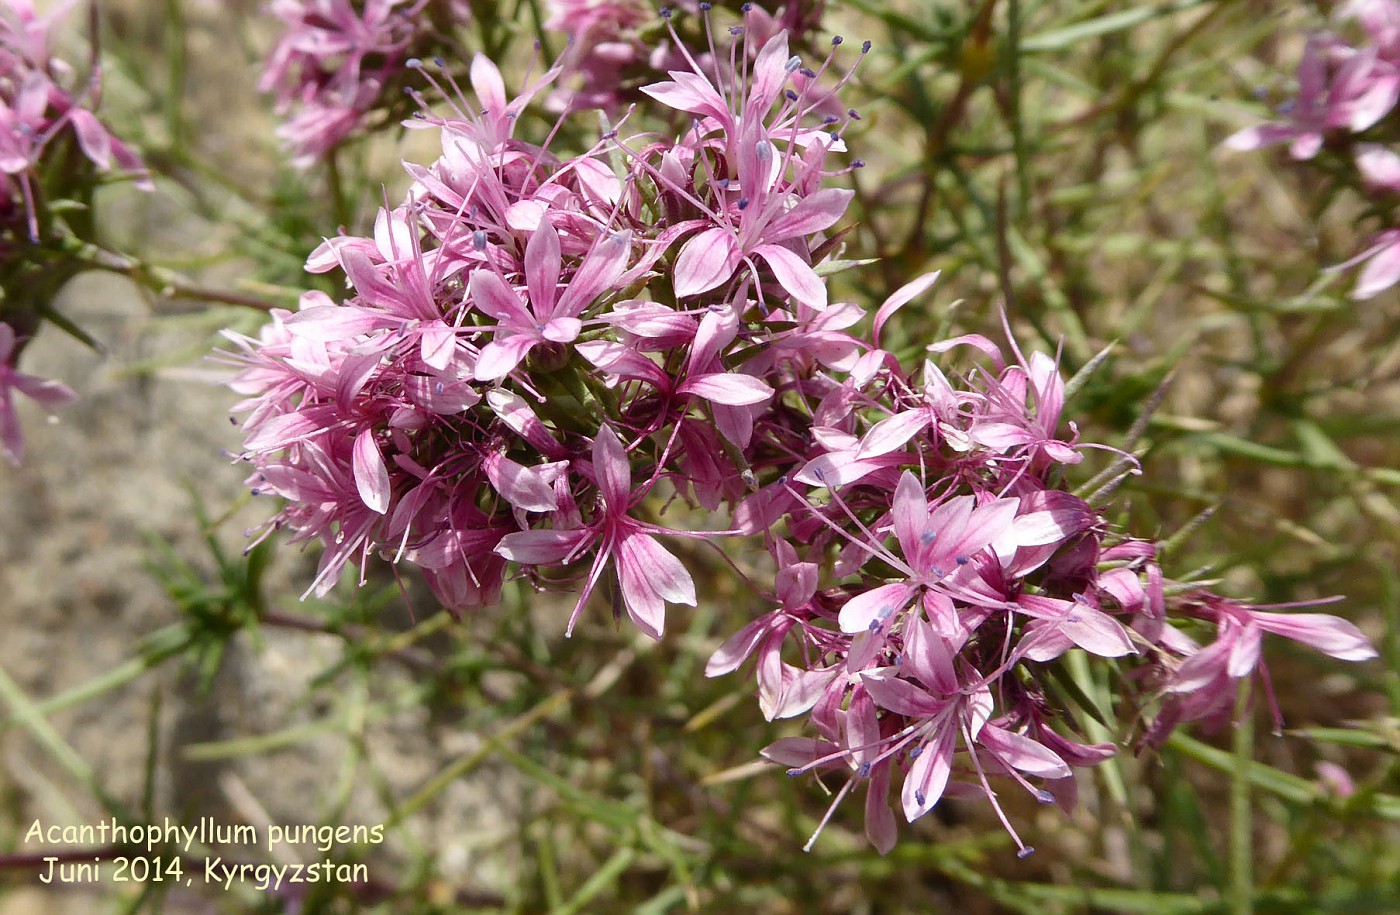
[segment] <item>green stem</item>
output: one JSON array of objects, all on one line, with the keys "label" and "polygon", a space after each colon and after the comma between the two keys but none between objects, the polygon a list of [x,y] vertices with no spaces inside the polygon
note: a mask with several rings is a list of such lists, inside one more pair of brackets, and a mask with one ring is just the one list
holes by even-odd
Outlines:
[{"label": "green stem", "polygon": [[165,95],[165,113],[171,146],[183,150],[186,131],[183,112],[187,65],[186,25],[180,0],[168,0],[165,4],[167,23],[168,84]]},{"label": "green stem", "polygon": [[333,210],[333,217],[342,230],[349,231],[352,215],[344,191],[344,183],[339,163],[339,146],[330,151],[326,159],[326,173]]},{"label": "green stem", "polygon": [[1250,915],[1253,911],[1253,861],[1250,769],[1253,763],[1254,749],[1253,720],[1249,704],[1250,694],[1249,683],[1246,679],[1239,684],[1235,717],[1236,721],[1233,748],[1233,769],[1229,801],[1230,819],[1229,842],[1230,867],[1229,908],[1232,915]]},{"label": "green stem", "polygon": [[132,257],[109,251],[92,244],[76,240],[71,252],[79,260],[91,267],[122,275],[166,298],[183,298],[206,302],[239,306],[267,312],[282,306],[257,297],[202,286],[192,283],[170,270],[145,263]]}]

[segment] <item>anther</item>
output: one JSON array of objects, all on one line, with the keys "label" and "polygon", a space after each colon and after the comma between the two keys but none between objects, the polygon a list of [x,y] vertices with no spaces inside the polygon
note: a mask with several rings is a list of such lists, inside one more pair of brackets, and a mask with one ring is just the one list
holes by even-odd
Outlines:
[{"label": "anther", "polygon": [[866,40],[862,45],[862,54],[868,53],[872,47],[872,41]]},{"label": "anther", "polygon": [[1017,855],[1018,859],[1024,859],[1035,852],[1035,848],[1031,846],[1026,846],[1018,851]]},{"label": "anther", "polygon": [[702,2],[698,4],[698,8],[701,13],[705,13],[709,12],[712,8],[712,3],[708,2]]},{"label": "anther", "polygon": [[445,61],[442,57],[438,56],[434,58],[434,62],[437,67],[441,69],[445,69],[446,65]]},{"label": "anther", "polygon": [[741,197],[737,202],[737,208],[741,211],[745,210],[750,205],[750,199],[747,197]]},{"label": "anther", "polygon": [[831,40],[832,46],[838,46],[843,43],[844,39],[841,35],[835,35]]},{"label": "anther", "polygon": [[790,74],[791,73],[798,70],[801,66],[801,58],[796,55],[792,55],[786,62],[784,66],[784,71]]},{"label": "anther", "polygon": [[479,251],[484,251],[488,243],[488,236],[486,231],[482,229],[478,229],[473,232],[473,245]]},{"label": "anther", "polygon": [[1035,795],[1038,802],[1047,805],[1055,804],[1055,797],[1049,792],[1043,789],[1041,789],[1036,791]]},{"label": "anther", "polygon": [[856,169],[864,168],[865,164],[863,160],[859,159],[854,159],[851,163],[851,168]]},{"label": "anther", "polygon": [[672,16],[672,9],[668,7],[662,7],[659,11],[660,16],[665,19],[669,20]]},{"label": "anther", "polygon": [[800,71],[802,75],[808,79],[816,79],[816,73],[810,68],[806,67],[802,67]]},{"label": "anther", "polygon": [[869,778],[871,771],[871,764],[868,762],[863,762],[859,768],[859,776],[863,778]]},{"label": "anther", "polygon": [[786,98],[790,101],[796,102],[799,97],[796,91],[792,89],[787,89],[784,94]]}]

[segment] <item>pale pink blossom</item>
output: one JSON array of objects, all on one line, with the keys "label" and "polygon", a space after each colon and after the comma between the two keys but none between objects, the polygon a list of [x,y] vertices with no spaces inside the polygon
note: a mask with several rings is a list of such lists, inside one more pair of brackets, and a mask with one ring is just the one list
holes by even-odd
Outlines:
[{"label": "pale pink blossom", "polygon": [[21,393],[47,409],[66,405],[76,399],[76,393],[60,382],[20,372],[14,365],[18,355],[18,343],[14,329],[8,323],[0,322],[0,450],[13,465],[18,466],[24,457],[25,445],[14,404],[14,392]]}]

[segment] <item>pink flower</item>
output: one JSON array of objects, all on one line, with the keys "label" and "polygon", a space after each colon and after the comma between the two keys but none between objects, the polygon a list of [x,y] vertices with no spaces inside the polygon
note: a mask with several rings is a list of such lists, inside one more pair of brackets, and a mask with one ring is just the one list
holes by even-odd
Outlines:
[{"label": "pink flower", "polygon": [[635,27],[646,18],[650,8],[636,0],[547,0],[546,7],[549,13],[545,28],[566,34],[578,41],[595,40],[606,37],[615,37],[623,31]]},{"label": "pink flower", "polygon": [[589,546],[597,545],[594,562],[566,631],[571,633],[587,600],[611,560],[615,570],[615,578],[629,617],[646,635],[659,639],[664,629],[665,604],[669,602],[695,606],[696,597],[693,580],[679,560],[656,541],[652,534],[670,532],[627,516],[633,500],[630,465],[622,444],[606,425],[594,437],[592,468],[601,502],[592,522],[577,530],[534,530],[506,535],[495,550],[508,560],[534,565],[566,562]]},{"label": "pink flower", "polygon": [[17,340],[14,329],[8,323],[0,322],[0,450],[13,465],[20,466],[25,450],[22,433],[14,407],[13,394],[16,390],[48,409],[68,404],[77,398],[76,393],[58,381],[42,379],[19,371],[13,366],[18,354]]},{"label": "pink flower", "polygon": [[406,61],[415,53],[426,53],[432,49],[414,47],[424,43],[430,23],[422,13],[429,0],[365,0],[357,4],[347,0],[271,0],[269,12],[282,21],[286,30],[266,61],[259,85],[263,91],[275,93],[279,111],[290,116],[278,132],[293,154],[293,163],[301,168],[323,158],[359,127],[374,108],[398,103],[398,94],[385,97],[396,77],[406,72]]},{"label": "pink flower", "polygon": [[[1315,613],[1276,613],[1245,606],[1208,593],[1198,595],[1192,612],[1217,624],[1217,639],[1210,645],[1192,652],[1181,662],[1165,686],[1171,696],[1162,716],[1172,724],[1179,720],[1196,720],[1226,714],[1235,701],[1235,682],[1263,669],[1261,657],[1262,635],[1267,632],[1287,637],[1341,660],[1362,661],[1378,656],[1375,648],[1354,624],[1335,616]],[[1275,720],[1281,728],[1281,715],[1275,705]],[[1272,692],[1266,675],[1264,681],[1272,702]],[[1151,734],[1154,745],[1160,738]]]},{"label": "pink flower", "polygon": [[527,245],[524,264],[528,295],[528,304],[498,275],[485,269],[472,272],[468,291],[477,308],[498,321],[493,340],[483,348],[476,364],[476,379],[486,381],[504,378],[537,344],[565,344],[576,340],[583,326],[578,316],[603,292],[611,288],[627,266],[631,236],[629,232],[602,235],[577,267],[562,294],[558,290],[562,271],[559,236],[548,221],[542,221]]},{"label": "pink flower", "polygon": [[703,208],[710,224],[686,241],[675,261],[673,280],[677,297],[688,299],[727,283],[742,263],[758,274],[757,258],[763,261],[785,294],[818,311],[827,307],[826,289],[809,262],[800,240],[833,226],[845,212],[853,192],[845,189],[813,187],[827,152],[844,148],[838,134],[802,126],[802,116],[811,111],[804,92],[785,88],[801,67],[800,58],[789,56],[786,32],[770,39],[756,55],[747,84],[735,73],[728,84],[749,87],[744,95],[729,91],[693,62],[691,71],[671,70],[670,80],[642,87],[643,92],[666,105],[699,116],[694,129],[702,143],[722,148],[732,168],[731,174],[714,176],[710,183],[711,203]]},{"label": "pink flower", "polygon": [[1360,51],[1349,48],[1330,36],[1315,36],[1308,41],[1298,69],[1298,95],[1288,108],[1286,121],[1247,128],[1228,138],[1225,145],[1234,150],[1250,150],[1288,141],[1292,158],[1304,160],[1316,157],[1327,135],[1336,132],[1358,133],[1372,126],[1393,109],[1400,96],[1400,69],[1394,63],[1380,59],[1374,48]]},{"label": "pink flower", "polygon": [[44,157],[52,141],[70,129],[80,151],[98,172],[108,172],[115,166],[129,172],[141,189],[152,189],[141,160],[89,110],[99,89],[96,66],[85,87],[71,91],[63,85],[71,69],[63,62],[50,57],[51,29],[74,4],[68,1],[55,7],[47,17],[36,16],[32,3],[10,0],[0,7],[0,173],[11,178],[2,182],[12,208],[25,212],[30,241],[39,241],[39,214],[35,208],[39,200],[60,199],[72,193],[91,193],[85,186],[89,177],[78,168],[43,169]]},{"label": "pink flower", "polygon": [[1351,295],[1356,300],[1370,299],[1400,282],[1400,229],[1389,229],[1373,237],[1369,246],[1359,254],[1349,260],[1328,269],[1341,270],[1362,263],[1366,265],[1361,271]]}]

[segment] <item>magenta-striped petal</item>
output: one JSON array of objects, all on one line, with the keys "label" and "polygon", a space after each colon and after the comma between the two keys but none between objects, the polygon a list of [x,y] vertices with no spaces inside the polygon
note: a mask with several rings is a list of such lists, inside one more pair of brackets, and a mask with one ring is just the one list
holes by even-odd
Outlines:
[{"label": "magenta-striped petal", "polygon": [[545,316],[553,312],[561,269],[561,255],[559,235],[547,219],[541,221],[527,243],[525,255],[525,273],[531,309],[535,315]]},{"label": "magenta-striped petal", "polygon": [[1053,751],[1030,738],[986,723],[977,736],[977,742],[1008,766],[1031,775],[1051,779],[1069,778],[1072,774],[1068,765]]},{"label": "magenta-striped petal", "polygon": [[552,482],[537,468],[523,466],[495,451],[483,460],[483,465],[492,487],[514,507],[523,511],[541,512],[554,511],[557,507],[557,499]]},{"label": "magenta-striped petal", "polygon": [[387,514],[391,493],[387,467],[375,439],[373,429],[366,428],[357,435],[353,449],[352,460],[353,474],[358,492],[365,505],[378,514]]},{"label": "magenta-striped petal", "polygon": [[891,765],[887,762],[873,767],[867,791],[865,810],[865,833],[872,845],[880,855],[885,855],[893,848],[897,841],[897,825],[888,797],[891,779]]},{"label": "magenta-striped petal", "polygon": [[867,673],[862,675],[861,681],[876,705],[900,715],[916,718],[930,717],[942,710],[946,703],[940,701],[912,682],[894,677],[877,677]]},{"label": "magenta-striped petal", "polygon": [[677,257],[674,269],[673,284],[677,298],[684,298],[708,291],[727,281],[733,274],[742,257],[730,229],[714,227],[696,234],[683,245]]},{"label": "magenta-striped petal", "polygon": [[767,402],[773,395],[773,390],[767,383],[755,377],[739,373],[715,373],[692,377],[677,389],[677,393],[698,396],[714,403],[735,406],[744,406]]},{"label": "magenta-striped petal", "polygon": [[840,611],[838,620],[842,631],[849,634],[863,633],[883,625],[890,617],[906,608],[916,589],[913,585],[899,582],[880,586],[853,597],[847,601]]},{"label": "magenta-striped petal", "polygon": [[950,777],[955,746],[956,732],[950,728],[944,727],[936,736],[924,744],[905,777],[901,793],[902,806],[907,821],[912,822],[930,811],[943,795]]},{"label": "magenta-striped petal", "polygon": [[1253,621],[1260,629],[1298,641],[1341,660],[1360,661],[1377,657],[1377,652],[1370,640],[1353,624],[1336,616],[1325,614],[1285,614],[1255,611],[1250,614]]},{"label": "magenta-striped petal", "polygon": [[792,251],[777,245],[760,245],[754,249],[754,254],[763,258],[768,264],[779,284],[798,302],[816,310],[827,308],[828,298],[826,286],[808,263]]},{"label": "magenta-striped petal", "polygon": [[678,559],[648,535],[635,533],[623,538],[617,546],[615,559],[623,598],[630,618],[648,636],[659,640],[664,629],[665,602],[695,606],[696,598],[692,577]]},{"label": "magenta-striped petal", "polygon": [[559,563],[569,556],[590,534],[586,529],[573,530],[534,530],[511,533],[503,537],[493,551],[508,560],[525,565],[551,565]]},{"label": "magenta-striped petal", "polygon": [[886,454],[902,447],[912,438],[929,425],[930,420],[928,409],[915,409],[894,414],[881,420],[871,427],[862,438],[855,457],[864,458]]},{"label": "magenta-striped petal", "polygon": [[610,427],[603,425],[595,436],[592,449],[593,468],[600,493],[609,512],[619,515],[626,514],[631,492],[631,471],[625,448]]},{"label": "magenta-striped petal", "polygon": [[474,369],[474,377],[479,381],[494,381],[503,378],[516,368],[538,341],[534,338],[525,334],[515,334],[496,338],[483,347]]}]

